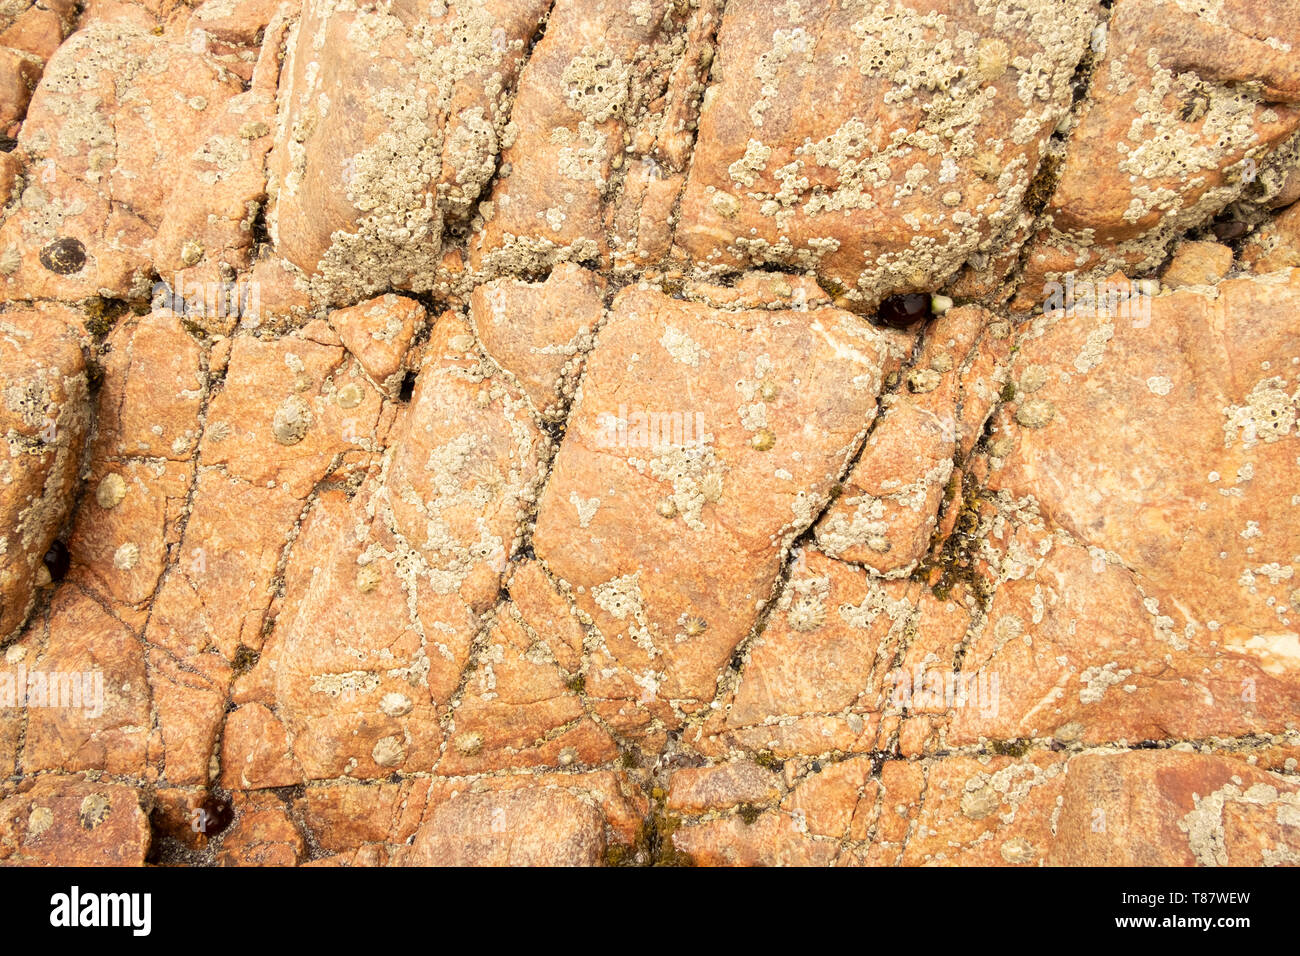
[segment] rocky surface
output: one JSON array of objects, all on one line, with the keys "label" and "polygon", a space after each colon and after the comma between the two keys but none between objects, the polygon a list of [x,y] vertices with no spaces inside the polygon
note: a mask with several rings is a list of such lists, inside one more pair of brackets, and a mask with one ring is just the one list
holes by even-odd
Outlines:
[{"label": "rocky surface", "polygon": [[1300,855],[1300,77],[1296,0],[797,0],[573,0],[360,6],[324,0],[210,0],[200,3],[0,3],[0,742],[0,863],[223,865],[1296,865]]}]

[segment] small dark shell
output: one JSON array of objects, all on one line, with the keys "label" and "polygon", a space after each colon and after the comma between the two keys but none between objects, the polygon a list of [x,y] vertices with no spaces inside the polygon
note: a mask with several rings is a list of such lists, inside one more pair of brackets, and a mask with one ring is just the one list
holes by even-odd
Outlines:
[{"label": "small dark shell", "polygon": [[1213,223],[1212,230],[1217,238],[1221,241],[1230,241],[1238,239],[1245,235],[1248,230],[1248,225],[1244,222],[1237,220],[1226,220]]},{"label": "small dark shell", "polygon": [[55,240],[43,248],[39,257],[40,261],[45,268],[60,275],[71,275],[77,273],[84,267],[86,261],[85,246],[78,240],[69,236]]},{"label": "small dark shell", "polygon": [[908,293],[889,297],[880,304],[876,317],[878,323],[894,328],[905,329],[920,321],[930,317],[931,298],[929,294],[921,293]]}]

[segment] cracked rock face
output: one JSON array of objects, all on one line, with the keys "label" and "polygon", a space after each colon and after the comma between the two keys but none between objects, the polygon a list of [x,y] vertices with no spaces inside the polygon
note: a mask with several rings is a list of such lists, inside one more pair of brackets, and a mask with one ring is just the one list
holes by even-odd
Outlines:
[{"label": "cracked rock face", "polygon": [[0,466],[0,510],[4,527],[0,557],[0,634],[7,640],[14,636],[34,606],[37,585],[51,578],[43,559],[68,515],[77,483],[79,462],[89,423],[85,361],[75,336],[61,328],[65,316],[53,308],[7,310],[0,326],[0,356],[4,359],[0,378],[0,428],[6,447]]},{"label": "cracked rock face", "polygon": [[343,4],[331,0],[74,4],[0,2],[0,807],[0,863],[256,865],[1282,865],[1300,860],[1300,84],[1295,0],[797,0],[585,0]]}]

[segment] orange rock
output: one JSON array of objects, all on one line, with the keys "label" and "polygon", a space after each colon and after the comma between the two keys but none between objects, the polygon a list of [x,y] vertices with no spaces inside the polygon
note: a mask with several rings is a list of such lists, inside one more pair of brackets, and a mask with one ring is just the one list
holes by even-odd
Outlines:
[{"label": "orange rock", "polygon": [[593,675],[587,690],[599,697],[710,700],[721,667],[770,597],[782,553],[819,512],[873,415],[887,343],[849,314],[830,310],[776,313],[714,311],[633,288],[616,299],[596,349],[589,355],[587,375],[539,508],[534,546],[549,572],[568,583],[580,608],[594,619],[614,668]]},{"label": "orange rock", "polygon": [[807,866],[829,865],[838,853],[838,841],[816,838],[809,834],[804,818],[778,811],[763,814],[750,824],[737,816],[728,816],[700,824],[683,826],[672,833],[671,839],[674,847],[698,865],[752,866],[756,865]]},{"label": "orange rock", "polygon": [[1184,242],[1176,248],[1174,258],[1162,276],[1163,283],[1173,289],[1185,286],[1212,285],[1226,277],[1233,263],[1233,250],[1227,246],[1212,242]]},{"label": "orange rock", "polygon": [[[878,709],[879,669],[891,631],[902,631],[912,611],[895,585],[881,585],[860,569],[830,560],[815,550],[796,555],[789,578],[761,636],[751,645],[727,720],[728,727],[768,726],[783,718],[823,713],[829,720],[861,733],[864,711]],[[768,732],[780,733],[778,726]],[[830,746],[811,751],[819,753]]]},{"label": "orange rock", "polygon": [[841,840],[848,836],[853,816],[861,794],[873,772],[873,763],[870,757],[853,757],[822,768],[820,764],[813,765],[814,772],[801,781],[782,802],[781,807],[804,825],[810,834]]},{"label": "orange rock", "polygon": [[299,500],[326,474],[335,455],[370,445],[382,398],[359,370],[348,366],[343,348],[321,344],[305,336],[266,340],[245,336],[235,338],[223,387],[208,406],[199,462],[204,466],[223,466],[228,475],[262,487],[281,486]]},{"label": "orange rock", "polygon": [[519,621],[546,646],[547,651],[565,671],[573,673],[580,669],[585,634],[571,606],[550,582],[539,563],[532,561],[520,565],[510,579],[511,611],[518,616]]},{"label": "orange rock", "polygon": [[488,634],[485,647],[478,654],[456,706],[451,738],[436,769],[443,774],[466,774],[512,767],[538,766],[571,767],[601,764],[618,757],[618,748],[608,734],[592,723],[575,688],[527,631],[508,614],[503,614]]},{"label": "orange rock", "polygon": [[1255,866],[1294,863],[1297,813],[1300,796],[1293,779],[1253,769],[1224,756],[1168,751],[1144,751],[1110,755],[1083,755],[1072,760],[1065,782],[1056,839],[1046,863],[1071,866]]},{"label": "orange rock", "polygon": [[238,708],[227,717],[222,738],[222,785],[230,790],[258,787],[276,787],[289,786],[302,782],[302,773],[294,766],[290,744],[282,724],[267,707],[258,703],[249,703]]},{"label": "orange rock", "polygon": [[[22,2],[10,7],[6,14],[0,14],[0,45],[47,61],[71,30],[76,19],[77,7],[71,0],[43,0],[26,5]],[[10,13],[15,7],[19,9],[16,14]]]},{"label": "orange rock", "polygon": [[164,779],[171,785],[206,785],[217,776],[214,752],[224,712],[231,671],[230,665],[218,654],[210,652],[187,655],[180,659],[160,648],[150,647],[146,654],[152,702],[157,722],[157,734],[151,741],[150,762],[161,765]]},{"label": "orange rock", "polygon": [[[1028,524],[1042,525],[1060,541],[1007,541],[1002,576],[1020,578],[1034,609],[990,614],[995,633],[1003,616],[1004,653],[1023,654],[1042,626],[1068,645],[1088,634],[1088,659],[1059,664],[1058,652],[1040,648],[1039,679],[1067,698],[1107,696],[1097,716],[1116,721],[1125,711],[1180,736],[1238,732],[1294,709],[1295,672],[1292,563],[1300,548],[1296,524],[1279,517],[1290,510],[1298,463],[1289,447],[1295,421],[1295,339],[1282,317],[1300,278],[1279,272],[1267,280],[1231,280],[1218,285],[1216,298],[1190,291],[1133,303],[1114,315],[1086,310],[1038,321],[1022,341],[1015,368],[1021,392],[1010,428],[1017,445],[990,475],[990,484]],[[1052,571],[1030,583],[1044,561],[1078,568],[1054,584]],[[1047,734],[1053,723],[1040,703],[1034,725]],[[1199,703],[1185,709],[1172,701],[1180,696]],[[1077,678],[1095,689],[1069,687]],[[1113,651],[1091,656],[1107,644]]]},{"label": "orange rock", "polygon": [[295,802],[299,815],[316,842],[327,852],[349,851],[375,844],[406,844],[419,826],[431,793],[429,783],[417,780],[407,780],[400,783],[380,783],[364,786],[351,783],[338,783],[309,787]]},{"label": "orange rock", "polygon": [[67,516],[90,418],[85,363],[77,338],[65,324],[75,321],[74,315],[60,308],[39,307],[31,310],[11,310],[0,317],[0,426],[8,450],[0,459],[0,644],[14,637],[36,602],[36,587],[50,576],[41,562]]},{"label": "orange rock", "polygon": [[583,358],[603,317],[604,279],[593,273],[569,263],[560,263],[543,284],[500,279],[477,287],[470,299],[470,319],[487,354],[518,381],[528,395],[534,409],[547,420],[562,420],[583,369]]},{"label": "orange rock", "polygon": [[216,859],[217,865],[240,866],[293,866],[302,860],[306,851],[306,841],[292,820],[284,803],[271,794],[238,794],[233,804],[237,817],[229,831],[223,837]]},{"label": "orange rock", "polygon": [[413,300],[393,295],[387,295],[356,306],[331,313],[330,324],[338,333],[345,347],[361,364],[369,378],[390,398],[396,398],[401,388],[403,361],[414,338],[426,325],[426,316],[423,307]]},{"label": "orange rock", "polygon": [[1300,344],[1295,202],[1300,195],[1300,39],[1292,0],[849,3],[838,0],[540,0],[359,7],[322,0],[8,0],[0,4],[0,579],[0,863],[339,866],[458,864],[956,865],[1287,864],[1299,860],[1300,521]]},{"label": "orange rock", "polygon": [[503,2],[467,9],[439,6],[418,17],[413,9],[345,10],[314,0],[306,3],[284,64],[280,95],[285,104],[269,165],[272,202],[267,225],[279,253],[315,278],[316,291],[332,302],[393,287],[428,290],[439,259],[444,228],[462,224],[494,172],[502,141],[515,135],[509,123],[511,92],[528,43],[549,6],[545,1]]},{"label": "orange rock", "polygon": [[1293,204],[1264,225],[1246,244],[1241,253],[1242,260],[1256,272],[1261,273],[1300,266],[1300,205]]},{"label": "orange rock", "polygon": [[[272,598],[273,580],[284,550],[284,540],[294,528],[303,505],[285,489],[260,487],[226,477],[217,469],[201,470],[191,499],[188,519],[175,562],[156,598],[146,637],[150,642],[184,658],[214,649],[233,662],[241,645],[256,651],[262,647],[264,617]],[[257,522],[248,520],[250,515],[258,515]]]},{"label": "orange rock", "polygon": [[[151,703],[142,643],[136,635],[104,611],[95,599],[65,587],[53,598],[47,627],[29,630],[28,636],[5,651],[3,673],[17,681],[24,671],[29,675],[25,738],[20,762],[25,773],[44,771],[102,771],[124,777],[142,777],[145,773],[151,721]],[[44,702],[37,699],[32,678],[38,675],[45,686]]]},{"label": "orange rock", "polygon": [[270,91],[255,89],[231,98],[198,134],[195,148],[188,164],[180,170],[174,193],[186,201],[170,202],[165,209],[152,246],[155,268],[165,275],[205,261],[219,265],[222,270],[247,270],[254,241],[253,227],[266,200],[266,157],[270,148],[275,120],[274,101]]},{"label": "orange rock", "polygon": [[36,779],[30,788],[0,801],[0,860],[9,865],[35,865],[120,866],[143,865],[150,843],[150,828],[136,789],[116,783],[92,782],[73,776],[49,775]]},{"label": "orange rock", "polygon": [[901,6],[893,14],[824,2],[775,11],[759,0],[728,4],[718,39],[717,63],[699,120],[698,144],[682,203],[676,242],[699,267],[737,269],[753,263],[815,273],[860,310],[870,310],[889,293],[929,289],[1014,228],[1049,138],[1070,105],[1070,81],[1095,21],[1086,2],[1066,2],[1050,16],[989,21],[964,2],[941,3],[924,12]]},{"label": "orange rock", "polygon": [[990,388],[977,378],[968,385],[961,380],[990,315],[984,310],[972,307],[950,310],[928,327],[920,356],[898,392],[889,399],[840,495],[816,528],[817,541],[831,557],[864,564],[880,574],[893,577],[912,572],[929,548],[942,500],[953,495],[954,460],[965,457],[958,453],[981,432],[994,403]]},{"label": "orange rock", "polygon": [[484,225],[469,246],[472,267],[491,274],[537,272],[563,261],[608,263],[611,244],[604,228],[604,200],[619,179],[625,162],[624,149],[631,141],[629,120],[646,107],[662,78],[677,7],[663,0],[631,5],[614,0],[558,0],[549,12],[546,31],[520,74],[510,141],[502,150],[501,163],[511,171],[507,179],[499,176],[487,202],[480,209]]},{"label": "orange rock", "polygon": [[1294,160],[1285,144],[1300,125],[1298,78],[1293,64],[1278,51],[1300,40],[1294,20],[1281,3],[1260,7],[1245,0],[1226,0],[1210,14],[1162,0],[1129,0],[1116,6],[1105,32],[1093,36],[1091,79],[1035,238],[1031,241],[1017,307],[1028,308],[1046,298],[1045,284],[1075,270],[1089,278],[1102,278],[1118,268],[1139,276],[1160,267],[1174,238],[1209,221],[1236,198],[1270,198],[1279,191]]},{"label": "orange rock", "polygon": [[0,128],[7,129],[23,120],[33,91],[41,75],[43,64],[40,58],[24,52],[0,46]]},{"label": "orange rock", "polygon": [[[83,297],[104,294],[119,297],[148,297],[153,235],[170,203],[187,199],[172,193],[200,140],[201,129],[242,87],[239,79],[203,53],[195,53],[124,20],[95,21],[69,38],[51,57],[19,137],[29,173],[18,208],[0,227],[0,270],[8,298]],[[67,123],[69,113],[81,117],[75,124]]]},{"label": "orange rock", "polygon": [[721,765],[677,770],[672,775],[666,805],[669,812],[694,813],[732,807],[742,803],[753,804],[769,804],[780,798],[781,790],[777,774],[750,761],[744,760]]},{"label": "orange rock", "polygon": [[562,789],[534,788],[492,793],[464,793],[435,808],[417,833],[406,861],[408,865],[544,866],[594,865],[601,861],[606,846],[601,811]]},{"label": "orange rock", "polygon": [[107,354],[102,364],[103,382],[99,392],[92,454],[97,458],[146,458],[188,461],[197,447],[200,427],[199,414],[208,390],[200,345],[184,330],[180,320],[170,311],[158,311],[140,319],[128,318],[115,327],[107,340]]},{"label": "orange rock", "polygon": [[229,42],[247,46],[253,44],[259,32],[265,29],[277,13],[298,14],[302,4],[296,0],[207,0],[195,6],[189,20],[189,32],[200,29],[212,37]]}]

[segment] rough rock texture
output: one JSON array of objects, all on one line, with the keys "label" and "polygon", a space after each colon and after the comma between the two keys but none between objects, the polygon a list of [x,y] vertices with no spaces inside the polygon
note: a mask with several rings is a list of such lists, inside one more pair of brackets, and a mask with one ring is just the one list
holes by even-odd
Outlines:
[{"label": "rough rock texture", "polygon": [[1223,0],[1207,4],[1184,0],[1120,0],[1105,28],[1094,34],[1087,63],[1087,90],[1044,185],[1056,180],[1030,245],[1018,302],[1025,305],[1043,280],[1057,280],[1070,271],[1100,279],[1116,268],[1147,272],[1160,265],[1172,241],[1240,200],[1257,203],[1270,201],[1281,189],[1296,160],[1296,132],[1300,124],[1300,79],[1292,49],[1300,40],[1294,5],[1286,0]]},{"label": "rough rock texture", "polygon": [[487,4],[399,4],[382,9],[341,4],[331,0],[307,0],[288,41],[274,151],[269,166],[274,205],[268,222],[279,253],[318,278],[318,284],[332,299],[354,298],[357,289],[428,288],[447,226],[462,223],[495,172],[502,142],[518,135],[510,120],[514,82],[528,45],[548,7],[546,0],[496,0]]},{"label": "rough rock texture", "polygon": [[48,60],[71,30],[76,16],[76,5],[70,0],[40,0],[36,2],[17,0],[5,4],[0,13],[0,94],[0,135],[10,136],[25,115],[32,93],[39,81]]},{"label": "rough rock texture", "polygon": [[125,866],[142,864],[149,844],[150,827],[133,787],[109,783],[97,784],[56,777],[44,777],[0,801],[0,860],[7,865]]},{"label": "rough rock texture", "polygon": [[563,420],[576,383],[580,380],[585,354],[591,348],[592,336],[603,319],[605,283],[600,276],[568,262],[557,265],[544,283],[530,283],[517,280],[497,280],[478,286],[470,297],[469,318],[486,354],[517,380],[527,394],[534,410],[548,422]]},{"label": "rough rock texture", "polygon": [[0,2],[0,698],[0,865],[1296,865],[1300,860],[1300,75],[1297,0],[623,0],[348,4],[327,0]]},{"label": "rough rock texture", "polygon": [[0,228],[0,270],[7,299],[57,297],[70,300],[93,296],[148,296],[154,237],[171,204],[191,199],[189,191],[173,192],[184,183],[196,150],[223,149],[222,162],[233,162],[240,145],[211,143],[204,135],[208,122],[241,88],[240,80],[213,58],[150,33],[130,22],[95,22],[71,36],[50,59],[19,132],[17,149],[24,161],[24,184],[15,206]]},{"label": "rough rock texture", "polygon": [[0,640],[12,639],[35,603],[36,586],[51,579],[42,561],[69,511],[77,484],[79,461],[90,418],[84,358],[76,338],[63,330],[61,310],[41,308],[7,310],[0,319],[0,426],[5,448],[0,460],[0,589]]},{"label": "rough rock texture", "polygon": [[572,590],[576,610],[595,627],[598,668],[589,678],[587,692],[602,698],[637,701],[672,723],[713,699],[721,666],[759,617],[779,576],[783,553],[820,511],[871,420],[889,350],[888,338],[849,314],[831,309],[803,312],[727,312],[676,301],[659,293],[632,288],[617,296],[589,363],[538,513],[533,545],[540,561]]},{"label": "rough rock texture", "polygon": [[949,275],[974,254],[996,247],[1017,225],[1031,181],[1051,135],[1070,105],[1070,82],[1095,19],[1089,2],[1001,3],[965,1],[913,7],[890,3],[803,4],[774,8],[760,0],[727,3],[713,75],[699,119],[698,145],[682,202],[677,240],[696,264],[728,270],[750,263],[816,271],[819,278],[860,308],[870,308],[889,293],[926,289]]}]

